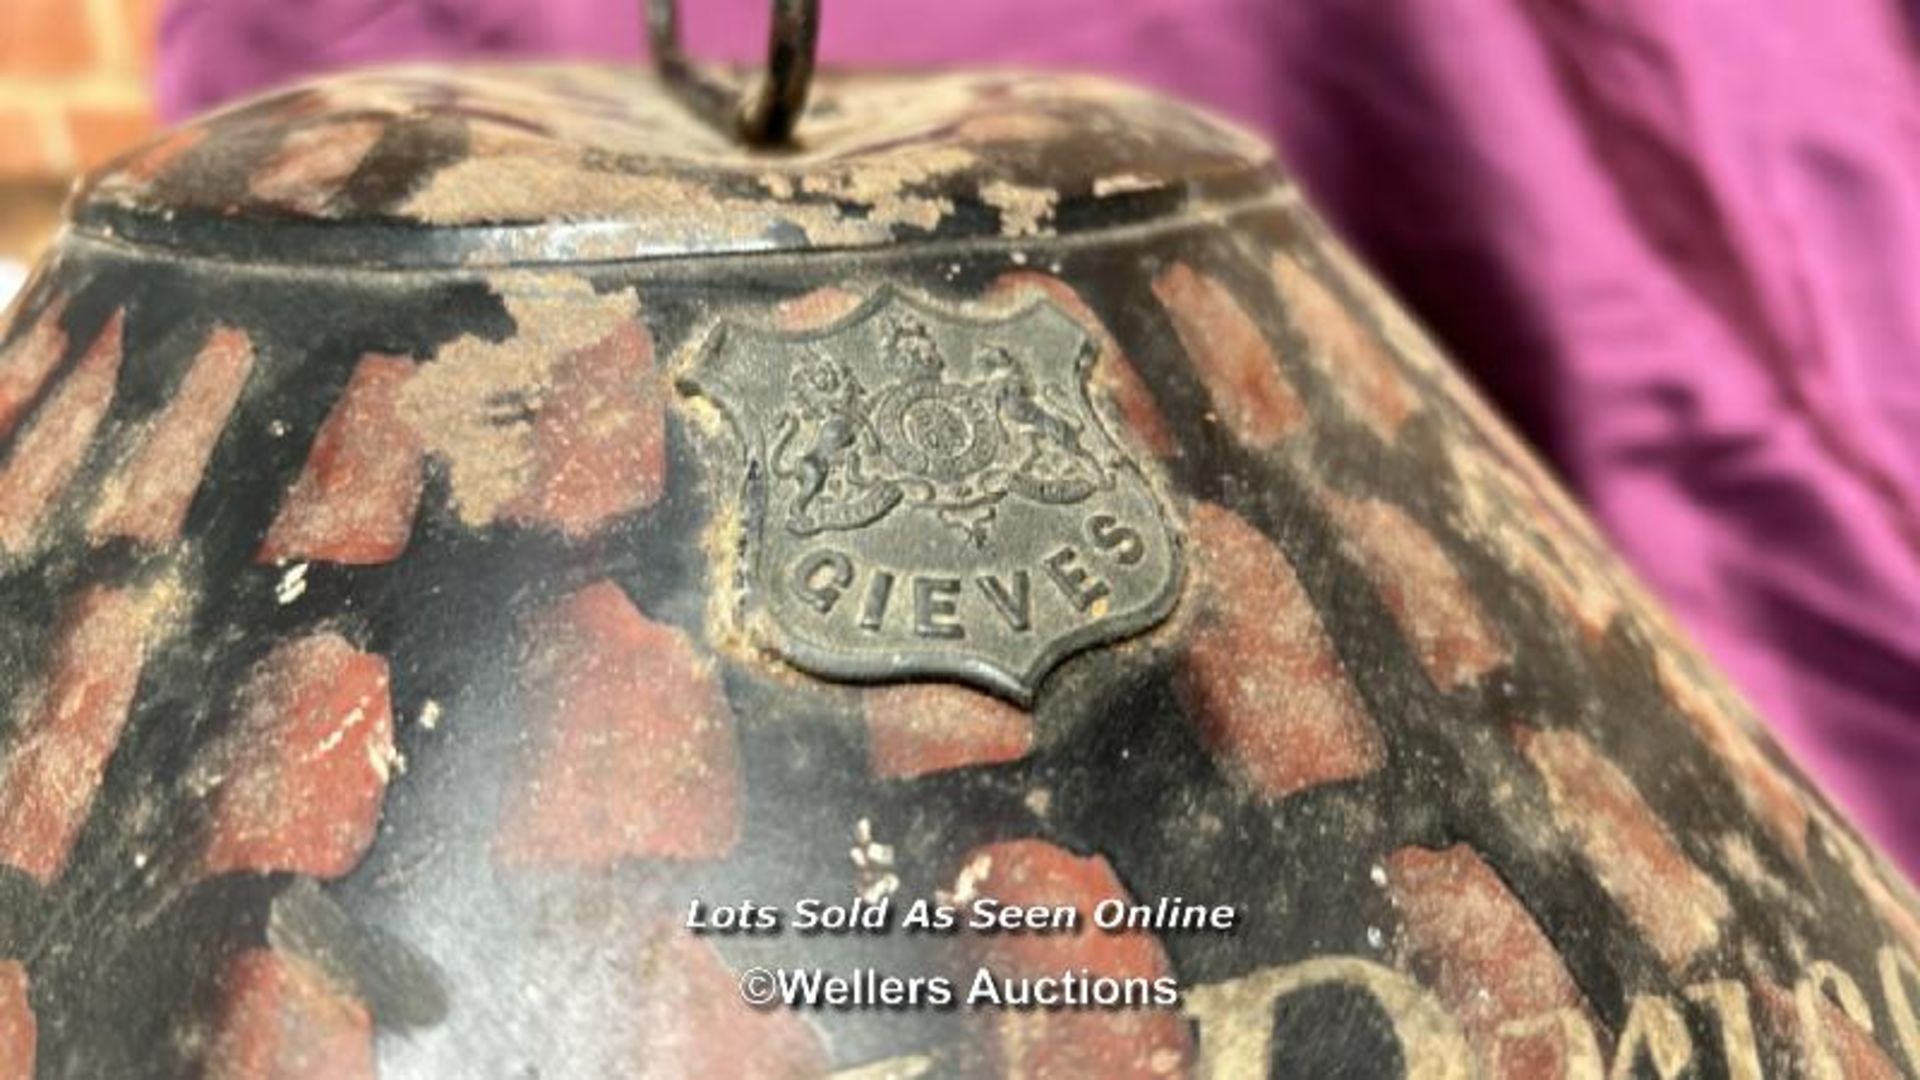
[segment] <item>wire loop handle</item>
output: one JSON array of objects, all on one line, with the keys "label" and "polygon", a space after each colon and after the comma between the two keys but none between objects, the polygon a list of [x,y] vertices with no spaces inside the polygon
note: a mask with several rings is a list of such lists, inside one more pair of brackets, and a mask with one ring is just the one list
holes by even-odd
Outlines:
[{"label": "wire loop handle", "polygon": [[666,84],[689,107],[719,127],[756,146],[775,146],[787,143],[804,109],[813,73],[820,18],[820,0],[773,0],[768,59],[765,72],[752,92],[745,92],[730,79],[694,63],[682,51],[676,0],[647,0],[648,31],[653,54]]}]

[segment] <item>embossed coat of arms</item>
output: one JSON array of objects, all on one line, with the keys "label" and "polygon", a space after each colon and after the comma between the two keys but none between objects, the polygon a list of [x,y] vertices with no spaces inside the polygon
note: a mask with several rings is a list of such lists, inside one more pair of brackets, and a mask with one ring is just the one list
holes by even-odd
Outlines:
[{"label": "embossed coat of arms", "polygon": [[744,444],[742,596],[748,625],[794,665],[830,677],[869,681],[931,675],[968,682],[1025,702],[1053,665],[1077,650],[1134,634],[1163,618],[1173,605],[1182,575],[1179,542],[1158,496],[1089,400],[1088,380],[1098,349],[1078,323],[1045,300],[993,320],[970,317],[885,288],[842,319],[819,330],[786,333],[730,322],[710,334],[681,383],[718,405]]}]

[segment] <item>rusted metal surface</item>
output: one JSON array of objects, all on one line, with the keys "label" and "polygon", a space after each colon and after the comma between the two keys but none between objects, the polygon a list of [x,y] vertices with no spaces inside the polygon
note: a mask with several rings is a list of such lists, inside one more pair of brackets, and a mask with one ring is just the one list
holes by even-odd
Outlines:
[{"label": "rusted metal surface", "polygon": [[[627,73],[554,68],[527,74],[369,74],[279,95],[166,137],[96,179],[0,337],[0,1076],[459,1077],[592,1076],[1895,1076],[1920,1071],[1920,913],[1907,887],[1797,773],[1512,436],[1238,135],[1172,105],[1102,84],[1007,75],[830,79],[791,157],[736,150]],[[849,552],[956,585],[996,634],[977,655],[1016,655],[1024,568],[1034,647],[1072,592],[1012,549],[1088,538],[1079,511],[1166,525],[1168,606],[997,681],[941,652],[906,603],[798,654],[755,598],[823,534],[811,526],[888,488],[921,504],[886,544],[842,528]],[[689,907],[854,899],[1231,905],[1232,933],[690,934]],[[931,977],[1089,975],[1180,985],[1170,1008],[749,1010],[737,980],[760,965]],[[727,334],[756,345],[731,371],[770,376],[788,347],[859,375],[869,399],[836,435],[788,383],[714,380]],[[962,481],[1007,503],[991,522],[941,519]],[[901,661],[846,663],[865,633],[890,635]],[[754,438],[794,413],[790,454]],[[972,626],[935,605],[928,626]]]},{"label": "rusted metal surface", "polygon": [[1241,131],[1131,88],[1093,78],[1042,78],[1014,73],[821,75],[796,141],[778,153],[752,153],[665,94],[658,77],[645,71],[580,66],[532,69],[401,70],[350,76],[282,92],[213,116],[138,149],[89,181],[73,212],[82,232],[224,259],[372,266],[478,265],[876,246],[908,241],[1055,235],[1159,218],[1224,199],[1258,196],[1271,188],[1267,149]]}]

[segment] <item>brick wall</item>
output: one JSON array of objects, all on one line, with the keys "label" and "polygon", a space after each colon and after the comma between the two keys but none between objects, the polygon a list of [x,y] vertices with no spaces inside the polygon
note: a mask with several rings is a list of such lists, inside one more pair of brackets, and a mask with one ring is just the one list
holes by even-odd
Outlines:
[{"label": "brick wall", "polygon": [[150,131],[154,124],[148,78],[160,0],[0,0],[0,183],[60,180],[109,158]]}]

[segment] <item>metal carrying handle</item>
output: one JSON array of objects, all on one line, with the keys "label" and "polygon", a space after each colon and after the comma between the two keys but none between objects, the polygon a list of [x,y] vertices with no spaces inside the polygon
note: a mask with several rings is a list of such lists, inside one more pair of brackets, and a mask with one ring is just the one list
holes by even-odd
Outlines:
[{"label": "metal carrying handle", "polygon": [[788,142],[806,103],[813,72],[820,17],[820,0],[773,0],[768,59],[765,73],[751,92],[746,92],[724,76],[695,64],[682,52],[676,0],[647,0],[648,33],[655,61],[667,86],[689,107],[719,127],[756,146],[776,146]]}]

